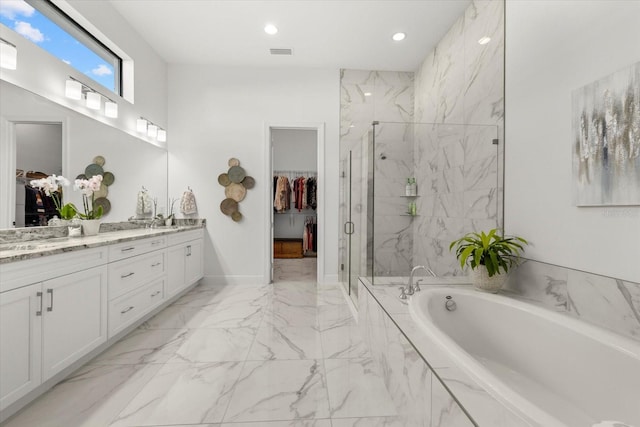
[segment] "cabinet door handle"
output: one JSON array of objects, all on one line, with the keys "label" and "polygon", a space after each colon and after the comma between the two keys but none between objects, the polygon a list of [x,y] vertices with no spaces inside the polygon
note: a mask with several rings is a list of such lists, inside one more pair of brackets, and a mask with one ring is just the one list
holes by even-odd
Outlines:
[{"label": "cabinet door handle", "polygon": [[191,245],[190,245],[185,249],[187,249],[187,253],[186,256],[191,256]]},{"label": "cabinet door handle", "polygon": [[124,314],[132,310],[133,308],[134,310],[134,306],[129,306],[129,307],[121,311],[121,314]]},{"label": "cabinet door handle", "polygon": [[159,262],[152,264],[151,267],[155,267],[161,265],[161,263]]},{"label": "cabinet door handle", "polygon": [[123,279],[131,276],[135,274],[135,272],[131,272],[125,275],[121,275],[122,280]]},{"label": "cabinet door handle", "polygon": [[121,249],[121,252],[127,252],[135,249],[135,247],[127,247],[129,248],[125,248]]},{"label": "cabinet door handle", "polygon": [[150,295],[150,297],[154,297],[158,295],[159,293],[160,295],[160,291],[158,289],[157,291]]},{"label": "cabinet door handle", "polygon": [[50,304],[48,308],[47,306],[47,311],[50,312],[54,311],[53,310],[53,301],[54,303],[53,289],[49,288],[48,290],[47,288],[47,293],[50,294]]},{"label": "cabinet door handle", "polygon": [[39,309],[40,310],[36,311],[36,316],[42,316],[43,302],[43,293],[41,292],[37,292],[37,294],[36,294],[39,299]]},{"label": "cabinet door handle", "polygon": [[154,246],[162,243],[162,241],[155,241],[151,242],[151,245]]}]

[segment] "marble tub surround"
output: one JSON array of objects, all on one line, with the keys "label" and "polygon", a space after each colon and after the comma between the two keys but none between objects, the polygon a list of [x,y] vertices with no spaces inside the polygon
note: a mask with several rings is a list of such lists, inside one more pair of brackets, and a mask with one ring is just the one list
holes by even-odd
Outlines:
[{"label": "marble tub surround", "polygon": [[[446,352],[428,338],[419,328],[409,313],[407,302],[399,299],[398,285],[371,285],[366,279],[360,278],[361,288],[359,302],[360,325],[367,345],[380,371],[398,409],[398,415],[405,425],[424,425],[453,427],[460,426],[484,426],[501,427],[532,426],[536,424],[520,418],[477,384],[474,379],[460,369]],[[436,283],[437,278],[426,278],[425,281]],[[447,286],[462,286],[451,284]]]},{"label": "marble tub surround", "polygon": [[[21,233],[10,230],[2,230],[0,234],[5,233],[12,236],[11,241],[0,243],[0,264],[81,250],[157,236],[170,234],[202,228],[204,225],[161,227],[152,229],[138,228],[130,228],[126,226],[119,228],[116,224],[111,231],[106,231],[101,228],[102,232],[96,236],[66,237],[66,227],[38,227],[38,231]],[[49,229],[61,229],[62,236],[48,232]],[[41,236],[38,240],[32,237],[36,235]]]},{"label": "marble tub surround", "polygon": [[526,299],[530,302],[558,311],[640,341],[640,283],[626,281],[531,260],[525,260],[518,268],[513,270],[505,285],[503,293],[508,296]]},{"label": "marble tub surround", "polygon": [[[349,350],[350,343],[364,340],[338,286],[321,286],[312,281],[297,281],[290,277],[270,285],[217,286],[199,285],[35,401],[6,422],[5,427],[38,426],[175,426],[274,427],[397,426],[397,410],[367,350]],[[328,344],[337,345],[343,349],[330,348]]]}]

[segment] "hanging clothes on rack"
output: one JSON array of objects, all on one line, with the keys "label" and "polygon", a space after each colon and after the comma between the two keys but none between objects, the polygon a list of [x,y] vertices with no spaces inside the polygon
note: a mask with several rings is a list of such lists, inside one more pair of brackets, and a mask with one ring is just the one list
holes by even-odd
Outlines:
[{"label": "hanging clothes on rack", "polygon": [[274,178],[274,208],[276,212],[281,213],[285,212],[291,208],[291,194],[292,192],[288,177],[286,176],[278,176]]},{"label": "hanging clothes on rack", "polygon": [[317,208],[317,183],[316,178],[312,177],[306,180],[306,196],[307,206],[314,210]]},{"label": "hanging clothes on rack", "polygon": [[312,216],[307,216],[305,219],[305,224],[303,232],[303,250],[305,254],[316,253],[317,251],[317,228],[316,217]]}]

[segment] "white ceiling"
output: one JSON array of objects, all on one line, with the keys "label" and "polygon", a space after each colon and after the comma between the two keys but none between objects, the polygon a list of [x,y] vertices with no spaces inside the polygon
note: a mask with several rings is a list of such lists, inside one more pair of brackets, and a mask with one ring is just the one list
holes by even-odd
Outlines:
[{"label": "white ceiling", "polygon": [[[117,10],[168,63],[209,64],[268,67],[273,66],[318,67],[381,70],[414,71],[469,4],[470,0],[290,0],[286,1],[214,0],[110,0]],[[271,56],[269,48],[293,48],[293,56]],[[263,29],[266,23],[274,23],[279,29],[278,35],[268,36]],[[407,38],[401,42],[393,42],[390,37],[397,31],[406,32]]]}]

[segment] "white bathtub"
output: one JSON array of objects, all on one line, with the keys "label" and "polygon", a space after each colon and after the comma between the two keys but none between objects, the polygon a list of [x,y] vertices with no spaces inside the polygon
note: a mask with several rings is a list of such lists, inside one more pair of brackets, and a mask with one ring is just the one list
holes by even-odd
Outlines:
[{"label": "white bathtub", "polygon": [[[459,367],[465,371],[491,394],[520,415],[545,427],[562,426],[574,427],[609,426],[627,426],[640,427],[640,343],[563,315],[500,295],[486,294],[469,289],[423,287],[423,291],[412,297],[409,304],[411,314],[430,338],[443,347]],[[457,306],[454,312],[445,309],[446,296],[451,296]],[[616,421],[623,424],[601,423],[604,421]]]}]

